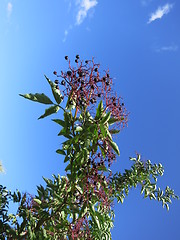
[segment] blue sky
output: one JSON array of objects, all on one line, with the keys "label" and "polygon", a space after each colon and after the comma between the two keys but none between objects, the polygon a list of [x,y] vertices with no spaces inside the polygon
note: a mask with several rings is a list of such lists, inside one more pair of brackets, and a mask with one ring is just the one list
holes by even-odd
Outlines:
[{"label": "blue sky", "polygon": [[[118,93],[123,97],[126,107],[130,113],[128,127],[124,129],[116,140],[122,153],[111,169],[122,171],[130,166],[129,157],[134,156],[136,151],[142,154],[143,158],[162,163],[165,168],[165,175],[159,180],[159,184],[162,188],[168,185],[175,189],[176,193],[180,195],[180,177],[179,172],[180,164],[179,155],[180,143],[179,139],[180,131],[179,123],[180,119],[180,100],[179,96],[180,88],[180,1],[148,0],[104,1],[96,0],[52,0],[30,0],[23,1],[13,0],[0,0],[0,104],[1,108],[0,125],[0,157],[6,173],[0,175],[0,180],[2,184],[13,190],[18,189],[32,193],[36,193],[36,185],[43,183],[42,176],[49,177],[54,173],[64,175],[64,168],[63,159],[54,152],[60,145],[62,139],[57,136],[59,129],[49,118],[42,120],[36,120],[44,111],[44,106],[30,102],[18,96],[19,93],[42,92],[52,95],[43,74],[54,80],[53,70],[66,70],[68,66],[63,56],[68,55],[70,59],[74,60],[76,53],[83,59],[94,57],[101,65],[102,69],[110,68],[110,73],[114,78],[114,86]],[[115,205],[115,226],[112,232],[113,240],[124,239],[128,240],[133,239],[165,239],[180,239],[179,221],[180,217],[180,202],[175,200],[167,213],[159,203],[142,199],[139,188],[131,191],[123,205]]]}]

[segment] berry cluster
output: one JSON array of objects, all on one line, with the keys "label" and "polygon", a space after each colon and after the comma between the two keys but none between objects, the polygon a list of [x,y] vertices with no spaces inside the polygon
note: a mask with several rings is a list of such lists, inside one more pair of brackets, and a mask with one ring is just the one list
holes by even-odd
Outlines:
[{"label": "berry cluster", "polygon": [[128,115],[121,98],[117,97],[116,93],[112,91],[112,79],[109,74],[109,70],[104,72],[103,76],[101,76],[100,71],[100,65],[95,63],[94,59],[90,60],[86,60],[85,62],[81,61],[79,55],[76,55],[75,61],[77,65],[76,67],[72,67],[70,61],[66,55],[64,60],[67,60],[69,65],[69,70],[65,72],[61,71],[60,75],[55,71],[53,72],[56,77],[61,78],[60,82],[57,78],[55,81],[55,85],[56,83],[59,90],[59,85],[62,85],[64,89],[62,91],[63,95],[66,97],[72,96],[69,100],[69,105],[75,104],[76,109],[80,109],[84,108],[89,110],[93,115],[94,106],[103,98],[103,103],[106,111],[110,111],[111,115],[119,119],[119,126],[123,127],[127,125]]}]

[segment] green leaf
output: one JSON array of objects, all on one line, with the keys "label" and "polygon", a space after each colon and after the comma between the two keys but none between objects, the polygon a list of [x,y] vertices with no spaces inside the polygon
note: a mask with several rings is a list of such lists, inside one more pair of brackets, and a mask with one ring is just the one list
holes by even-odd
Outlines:
[{"label": "green leaf", "polygon": [[112,129],[108,131],[112,134],[116,134],[120,132],[121,131],[116,129]]},{"label": "green leaf", "polygon": [[103,110],[104,112],[103,104],[102,100],[101,100],[96,111],[96,117],[94,118],[98,119],[102,116]]},{"label": "green leaf", "polygon": [[71,164],[68,164],[66,168],[65,169],[66,173],[68,170],[71,170]]},{"label": "green leaf", "polygon": [[109,170],[104,166],[99,166],[97,167],[98,171],[102,171],[107,172]]},{"label": "green leaf", "polygon": [[121,196],[119,196],[118,199],[122,204],[124,202],[124,198]]},{"label": "green leaf", "polygon": [[62,136],[61,135],[69,139],[73,139],[72,138],[70,134],[72,133],[64,128],[59,132],[58,136]]},{"label": "green leaf", "polygon": [[63,155],[66,155],[65,151],[60,149],[59,149],[55,151],[57,152],[56,153]]},{"label": "green leaf", "polygon": [[51,120],[62,126],[63,127],[65,127],[66,124],[64,123],[66,122],[60,119],[53,119]]},{"label": "green leaf", "polygon": [[109,112],[102,118],[101,123],[102,124],[104,124],[109,121],[111,114],[111,112]]},{"label": "green leaf", "polygon": [[105,126],[106,125],[100,124],[100,129],[103,136],[104,137],[108,136],[107,135],[107,130]]},{"label": "green leaf", "polygon": [[39,94],[41,93],[34,93],[36,94],[28,93],[30,94],[26,94],[22,95],[24,94],[18,94],[21,96],[29,100],[45,104],[53,104],[53,102],[48,98],[50,97],[48,97],[43,93]]},{"label": "green leaf", "polygon": [[112,137],[110,132],[107,128],[107,134],[108,138],[112,141]]},{"label": "green leaf", "polygon": [[115,152],[119,155],[120,155],[120,152],[118,147],[116,143],[112,141],[109,141],[109,143]]},{"label": "green leaf", "polygon": [[56,84],[54,83],[45,75],[45,77],[49,84],[50,84],[53,95],[57,103],[60,104],[62,100],[62,96],[59,89],[56,88]]},{"label": "green leaf", "polygon": [[87,205],[88,204],[84,203],[81,209],[80,214],[79,213],[80,218],[86,214],[88,209],[87,206]]},{"label": "green leaf", "polygon": [[98,219],[96,215],[95,217],[95,213],[94,206],[91,204],[89,204],[89,208],[91,213],[91,217],[93,221],[100,231],[100,224]]},{"label": "green leaf", "polygon": [[67,154],[64,160],[64,164],[65,163],[69,160],[69,156],[68,158]]},{"label": "green leaf", "polygon": [[118,119],[113,117],[108,120],[108,124],[111,125],[115,123],[116,122],[121,121]]},{"label": "green leaf", "polygon": [[34,198],[33,200],[40,205],[42,203],[41,200]]},{"label": "green leaf", "polygon": [[39,117],[38,119],[41,119],[50,115],[54,113],[57,113],[59,111],[60,107],[56,105],[54,106],[49,107],[51,108],[46,109],[44,114]]}]

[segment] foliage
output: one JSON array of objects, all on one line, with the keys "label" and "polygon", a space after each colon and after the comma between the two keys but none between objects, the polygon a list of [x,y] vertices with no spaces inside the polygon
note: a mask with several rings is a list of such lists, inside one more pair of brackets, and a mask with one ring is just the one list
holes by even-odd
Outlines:
[{"label": "foliage", "polygon": [[[115,199],[119,202],[123,203],[125,196],[128,195],[129,189],[133,187],[141,186],[141,193],[146,197],[160,201],[168,209],[172,198],[178,198],[174,193],[174,191],[167,186],[164,192],[156,186],[158,176],[162,176],[164,171],[161,164],[152,164],[150,160],[143,162],[139,154],[134,158],[129,158],[133,163],[130,170],[127,170],[123,173],[117,172],[113,174],[110,168],[112,164],[120,153],[118,146],[114,141],[114,134],[118,133],[126,126],[128,118],[128,114],[121,97],[120,99],[112,89],[112,80],[107,70],[101,78],[100,73],[99,64],[94,63],[94,59],[82,62],[77,54],[76,59],[77,67],[72,67],[66,55],[65,59],[69,62],[69,68],[67,72],[62,72],[59,76],[55,70],[54,74],[57,78],[61,78],[60,83],[57,79],[53,82],[47,77],[45,77],[51,88],[55,103],[43,93],[19,95],[25,98],[39,103],[51,105],[39,119],[44,118],[61,110],[63,111],[63,119],[53,119],[54,122],[59,125],[61,129],[58,136],[64,136],[65,140],[62,144],[62,148],[55,151],[64,157],[66,176],[53,175],[53,179],[43,178],[46,184],[45,188],[41,185],[37,187],[37,196],[32,196],[26,193],[22,194],[18,191],[13,193],[0,185],[0,235],[1,239],[98,239],[111,239],[111,230],[113,226],[114,215],[113,206]],[[17,214],[9,214],[8,210],[10,201],[18,203]],[[59,86],[60,85],[64,89],[60,91]]]}]

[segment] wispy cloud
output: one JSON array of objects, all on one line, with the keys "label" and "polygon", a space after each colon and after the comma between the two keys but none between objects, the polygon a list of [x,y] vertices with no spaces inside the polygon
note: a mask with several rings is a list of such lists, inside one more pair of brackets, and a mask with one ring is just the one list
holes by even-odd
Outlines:
[{"label": "wispy cloud", "polygon": [[11,2],[8,2],[7,7],[7,16],[9,19],[12,13],[13,7],[13,6]]},{"label": "wispy cloud", "polygon": [[178,45],[173,44],[168,46],[163,46],[161,47],[156,49],[157,52],[166,52],[164,51],[169,52],[176,52],[178,49]]},{"label": "wispy cloud", "polygon": [[148,6],[152,1],[153,0],[141,0],[141,4],[144,6]]},{"label": "wispy cloud", "polygon": [[152,13],[150,17],[148,22],[147,22],[148,24],[158,19],[160,19],[166,14],[168,14],[173,7],[173,4],[168,4],[168,3],[164,5],[165,6],[160,7],[154,12]]},{"label": "wispy cloud", "polygon": [[96,1],[98,0],[78,0],[77,3],[78,6],[79,4],[79,9],[77,14],[76,17],[76,24],[79,25],[83,22],[87,15],[88,11],[96,6],[98,2]]},{"label": "wispy cloud", "polygon": [[66,42],[66,40],[70,30],[72,29],[72,25],[68,25],[70,26],[64,31],[64,37],[62,41],[65,42]]}]

